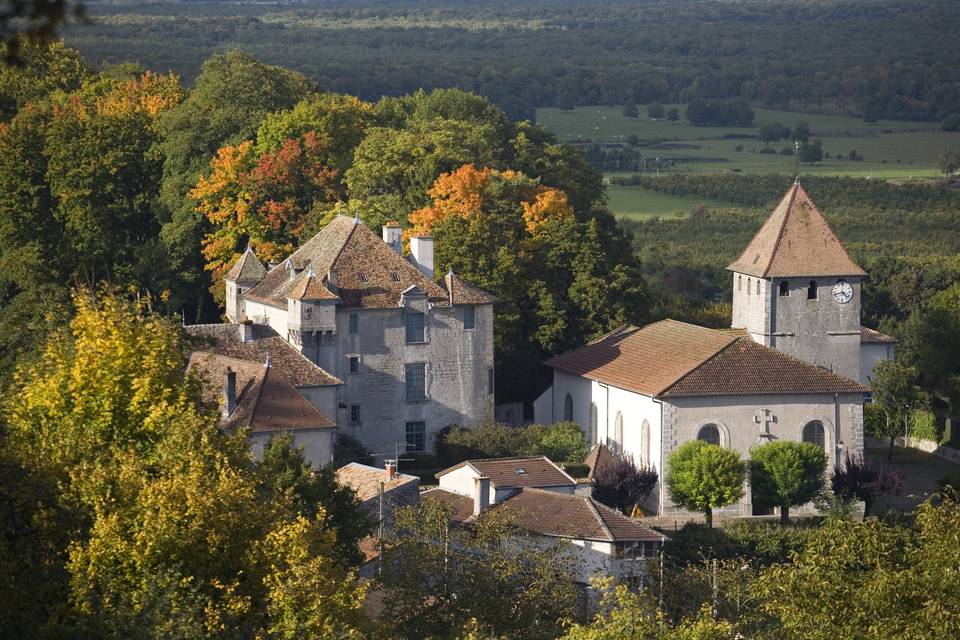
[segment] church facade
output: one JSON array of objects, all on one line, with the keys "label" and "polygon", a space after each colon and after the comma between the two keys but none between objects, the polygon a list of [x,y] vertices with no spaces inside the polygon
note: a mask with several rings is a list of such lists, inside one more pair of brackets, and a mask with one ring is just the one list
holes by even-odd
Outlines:
[{"label": "church facade", "polygon": [[433,450],[436,434],[450,424],[463,425],[493,418],[493,297],[451,272],[435,281],[431,237],[411,237],[411,259],[401,256],[401,228],[388,222],[379,236],[355,218],[340,216],[279,264],[264,266],[249,248],[225,277],[227,318],[230,323],[254,325],[277,336],[319,368],[341,381],[331,416],[341,434],[350,434],[377,455]]},{"label": "church facade", "polygon": [[[774,440],[807,441],[823,448],[831,468],[842,464],[846,456],[863,454],[863,404],[869,376],[876,362],[893,356],[893,339],[860,326],[860,283],[866,275],[851,259],[803,188],[795,183],[738,259],[729,266],[733,280],[733,305],[731,329],[715,330],[670,320],[642,327],[624,327],[573,352],[554,357],[546,363],[554,369],[553,384],[535,403],[536,421],[572,420],[580,424],[592,445],[599,442],[652,468],[664,479],[669,455],[683,443],[699,438],[738,451],[745,459],[752,448]],[[678,513],[661,482],[652,495],[650,507],[662,514]],[[719,512],[747,516],[757,512],[747,486],[742,501]]]}]

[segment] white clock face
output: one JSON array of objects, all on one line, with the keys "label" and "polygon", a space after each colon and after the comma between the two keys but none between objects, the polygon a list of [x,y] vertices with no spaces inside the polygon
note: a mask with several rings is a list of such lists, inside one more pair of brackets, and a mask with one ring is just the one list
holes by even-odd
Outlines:
[{"label": "white clock face", "polygon": [[834,286],[832,292],[833,297],[836,302],[842,304],[849,303],[853,297],[853,288],[850,283],[844,280],[839,280]]}]

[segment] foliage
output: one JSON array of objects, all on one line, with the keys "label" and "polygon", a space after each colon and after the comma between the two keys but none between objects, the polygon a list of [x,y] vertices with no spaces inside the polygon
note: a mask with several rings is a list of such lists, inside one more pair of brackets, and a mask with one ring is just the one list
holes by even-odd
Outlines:
[{"label": "foliage", "polygon": [[631,102],[627,104],[623,107],[623,114],[625,118],[635,118],[639,117],[639,110],[636,104]]},{"label": "foliage", "polygon": [[889,446],[888,459],[892,454],[895,438],[906,434],[907,422],[913,409],[926,405],[926,396],[918,384],[919,375],[917,369],[903,364],[903,357],[896,360],[879,362],[871,380],[874,396],[874,401],[883,412],[883,419],[875,422],[875,434],[889,438]]},{"label": "foliage", "polygon": [[642,502],[652,491],[658,480],[658,473],[651,467],[638,467],[633,457],[621,454],[616,456],[610,464],[601,465],[595,470],[592,482],[592,497],[602,503],[619,510],[628,515],[632,513],[634,507]]},{"label": "foliage", "polygon": [[908,426],[907,433],[910,437],[928,440],[935,442],[940,442],[942,434],[938,432],[935,415],[932,411],[923,409],[911,411]]},{"label": "foliage", "polygon": [[694,440],[684,444],[670,454],[666,482],[671,500],[678,506],[704,514],[708,527],[712,527],[713,509],[732,504],[743,496],[743,485],[746,475],[746,466],[737,453],[699,440]]},{"label": "foliage", "polygon": [[492,422],[476,424],[468,428],[456,427],[442,434],[437,443],[437,451],[442,464],[451,465],[470,458],[520,457],[544,455],[556,462],[582,462],[588,451],[581,429],[575,422],[560,422],[547,426],[534,424],[518,427]]},{"label": "foliage", "polygon": [[800,161],[811,165],[821,161],[823,157],[822,141],[818,140],[814,140],[800,143],[799,151]]},{"label": "foliage", "polygon": [[881,496],[899,493],[903,480],[903,474],[889,464],[878,465],[860,457],[852,457],[848,453],[843,467],[832,472],[830,479],[832,490],[838,497],[850,500],[856,500],[864,502],[864,519],[870,512],[872,507]]},{"label": "foliage", "polygon": [[504,513],[495,509],[486,512],[469,529],[449,524],[450,509],[437,501],[425,501],[419,508],[407,507],[397,511],[397,531],[403,532],[388,542],[378,586],[383,592],[385,620],[397,621],[393,633],[407,637],[447,637],[473,620],[493,634],[522,639],[555,638],[577,608],[577,594],[569,576],[575,565],[563,542],[545,547],[532,544]]},{"label": "foliage", "polygon": [[77,90],[93,74],[78,52],[64,46],[62,42],[38,43],[24,42],[16,52],[20,63],[12,65],[0,64],[0,122],[9,122],[17,112],[28,102],[36,103],[42,101],[52,93],[60,91],[69,93]]},{"label": "foliage", "polygon": [[939,169],[945,176],[949,176],[959,169],[960,169],[960,154],[959,154],[951,149],[946,149],[941,152],[938,162]]},{"label": "foliage", "polygon": [[897,355],[903,363],[915,369],[918,374],[917,380],[924,388],[949,398],[951,394],[952,381],[960,374],[960,283],[953,282],[920,303],[900,326],[898,334],[902,341]]},{"label": "foliage", "polygon": [[583,432],[579,425],[573,422],[559,422],[548,427],[538,443],[538,452],[556,462],[582,463],[589,451]]},{"label": "foliage", "polygon": [[779,441],[765,444],[750,451],[749,473],[754,502],[764,505],[781,507],[781,523],[789,522],[789,507],[807,504],[823,490],[827,459],[822,449],[811,443],[800,443],[788,441]]},{"label": "foliage", "polygon": [[698,98],[688,103],[686,109],[687,120],[692,124],[700,126],[739,126],[746,127],[752,124],[755,115],[746,100],[732,101],[712,101]]}]

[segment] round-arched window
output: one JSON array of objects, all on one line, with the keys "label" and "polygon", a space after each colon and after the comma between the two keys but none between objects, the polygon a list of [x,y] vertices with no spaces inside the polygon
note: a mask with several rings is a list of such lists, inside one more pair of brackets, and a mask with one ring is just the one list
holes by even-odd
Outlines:
[{"label": "round-arched window", "polygon": [[802,441],[806,443],[810,443],[815,445],[823,451],[825,448],[825,430],[822,422],[818,420],[814,420],[807,423],[804,427],[802,433]]},{"label": "round-arched window", "polygon": [[573,421],[573,401],[572,397],[569,393],[565,395],[564,402],[564,420],[570,422],[568,421]]},{"label": "round-arched window", "polygon": [[597,443],[598,433],[598,411],[596,403],[591,403],[590,410],[590,444],[592,445]]},{"label": "round-arched window", "polygon": [[613,449],[615,453],[621,453],[623,449],[623,440],[624,436],[623,427],[623,418],[622,413],[618,411],[615,418],[614,425],[614,440],[612,449]]},{"label": "round-arched window", "polygon": [[713,445],[720,446],[721,441],[719,428],[714,424],[706,424],[700,428],[697,436],[697,440],[701,440]]},{"label": "round-arched window", "polygon": [[650,432],[650,426],[648,421],[644,420],[641,427],[641,463],[647,466],[651,466],[650,451],[650,441],[651,437]]}]

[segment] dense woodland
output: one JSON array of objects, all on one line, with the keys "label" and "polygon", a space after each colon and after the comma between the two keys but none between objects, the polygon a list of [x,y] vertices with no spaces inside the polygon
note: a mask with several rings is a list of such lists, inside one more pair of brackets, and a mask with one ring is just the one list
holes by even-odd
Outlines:
[{"label": "dense woodland", "polygon": [[459,87],[488,97],[515,119],[533,118],[535,107],[638,103],[685,103],[695,99],[743,99],[776,108],[819,109],[873,118],[945,120],[960,110],[960,42],[945,35],[960,32],[960,18],[952,1],[900,2],[893,0],[822,0],[814,2],[647,0],[641,2],[556,0],[515,3],[486,0],[479,2],[448,1],[342,2],[331,0],[300,3],[177,2],[86,4],[95,23],[67,31],[68,42],[95,62],[134,60],[157,72],[175,71],[189,80],[199,75],[202,62],[212,54],[237,45],[263,61],[299,70],[327,89],[371,100],[439,87]]}]

